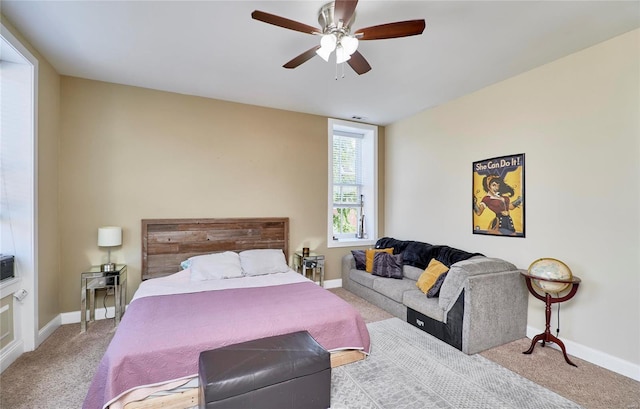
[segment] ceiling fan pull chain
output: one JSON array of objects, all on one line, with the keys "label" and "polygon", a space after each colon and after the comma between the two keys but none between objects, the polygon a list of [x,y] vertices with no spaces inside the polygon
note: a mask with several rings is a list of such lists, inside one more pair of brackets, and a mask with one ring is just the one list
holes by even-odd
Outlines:
[{"label": "ceiling fan pull chain", "polygon": [[336,63],[335,74],[335,80],[338,80],[338,67],[341,66],[341,70],[342,72],[340,77],[343,78],[345,78],[345,74],[344,65],[346,64],[342,63],[340,64]]}]

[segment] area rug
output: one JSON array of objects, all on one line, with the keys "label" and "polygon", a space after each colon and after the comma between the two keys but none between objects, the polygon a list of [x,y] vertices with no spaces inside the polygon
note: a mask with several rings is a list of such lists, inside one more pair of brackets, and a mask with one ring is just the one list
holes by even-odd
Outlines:
[{"label": "area rug", "polygon": [[454,408],[459,409],[506,409],[581,408],[581,406],[496,364],[479,355],[467,355],[443,342],[397,318],[393,318],[367,324],[371,337],[372,347],[370,356],[366,360],[332,369],[331,409],[385,408],[398,409]]}]

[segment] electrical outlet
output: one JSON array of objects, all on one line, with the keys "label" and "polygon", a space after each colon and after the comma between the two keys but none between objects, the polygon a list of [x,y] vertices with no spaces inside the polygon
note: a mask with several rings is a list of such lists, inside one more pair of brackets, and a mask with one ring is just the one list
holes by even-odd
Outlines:
[{"label": "electrical outlet", "polygon": [[108,287],[107,290],[107,295],[114,295],[114,287]]}]

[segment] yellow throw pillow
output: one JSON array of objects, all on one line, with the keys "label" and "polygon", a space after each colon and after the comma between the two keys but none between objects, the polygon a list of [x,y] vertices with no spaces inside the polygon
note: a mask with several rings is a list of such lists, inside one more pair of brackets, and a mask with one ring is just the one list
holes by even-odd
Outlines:
[{"label": "yellow throw pillow", "polygon": [[365,270],[370,273],[373,271],[373,264],[374,256],[376,252],[386,252],[390,254],[393,254],[393,248],[387,248],[385,249],[367,249],[365,252]]},{"label": "yellow throw pillow", "polygon": [[425,295],[434,284],[440,275],[448,271],[449,268],[434,258],[430,261],[428,266],[418,279],[416,285]]}]

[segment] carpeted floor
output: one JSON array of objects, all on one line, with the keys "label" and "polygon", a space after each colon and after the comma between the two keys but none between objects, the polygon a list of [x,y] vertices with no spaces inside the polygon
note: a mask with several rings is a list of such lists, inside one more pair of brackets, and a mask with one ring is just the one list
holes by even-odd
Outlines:
[{"label": "carpeted floor", "polygon": [[[531,339],[525,338],[479,353],[480,355],[589,409],[640,409],[640,383],[634,380],[572,356],[569,357],[578,367],[569,366],[565,361],[561,351],[548,346],[544,347],[537,345],[531,355],[521,354],[530,347]],[[372,322],[391,317],[391,315],[363,299],[341,288],[336,288],[330,290],[350,303],[360,311],[365,321]]]},{"label": "carpeted floor", "polygon": [[[103,320],[91,324],[88,333],[79,334],[79,324],[63,325],[35,351],[24,354],[0,375],[0,409],[71,409],[80,407],[96,367],[115,331],[112,320]],[[564,362],[561,352],[551,348],[537,346],[532,355],[522,355],[522,351],[527,349],[530,341],[525,338],[484,352],[482,356],[588,409],[640,409],[640,383],[573,357],[578,368],[571,367]],[[373,323],[388,319],[391,315],[341,288],[330,290],[358,308],[367,323]],[[376,408],[396,408],[396,406],[368,406]],[[473,408],[482,407],[474,403]],[[464,405],[458,409],[466,409]]]},{"label": "carpeted floor", "polygon": [[19,358],[0,375],[0,409],[71,409],[80,408],[87,392],[95,371],[115,331],[114,320],[101,320],[91,323],[90,331],[80,334],[80,324],[62,325],[34,351],[25,353]]},{"label": "carpeted floor", "polygon": [[536,384],[479,355],[467,355],[395,317],[367,324],[372,342],[372,353],[366,360],[332,369],[332,386],[331,409],[393,408],[399,409],[446,408],[502,409],[581,408],[578,404]]}]

